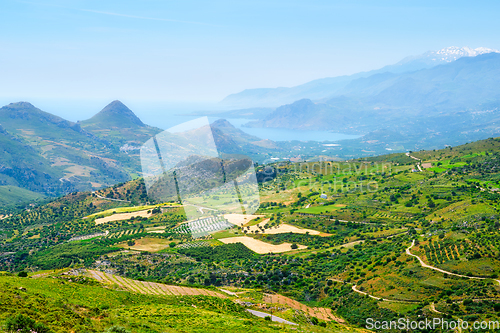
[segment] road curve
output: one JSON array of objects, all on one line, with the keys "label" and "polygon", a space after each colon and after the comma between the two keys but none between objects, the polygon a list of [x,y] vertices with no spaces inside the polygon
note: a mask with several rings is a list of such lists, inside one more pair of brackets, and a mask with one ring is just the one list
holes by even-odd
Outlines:
[{"label": "road curve", "polygon": [[272,316],[269,314],[264,312],[248,309],[245,310],[249,312],[252,314],[261,318],[264,318],[270,316],[272,321],[278,322],[290,325],[299,325],[281,318],[277,317],[273,315]]},{"label": "road curve", "polygon": [[[415,240],[413,240],[411,246],[406,249],[406,254],[407,254],[414,257],[418,259],[422,267],[423,267],[435,270],[440,272],[443,273],[451,275],[470,279],[475,279],[484,280],[489,279],[491,278],[480,277],[468,276],[454,273],[432,266],[427,264],[418,256],[411,253],[410,250],[415,244]],[[499,283],[500,285],[500,280],[498,280],[492,279],[495,281]]]},{"label": "road curve", "polygon": [[371,298],[378,300],[393,302],[402,303],[414,303],[414,302],[398,300],[383,298],[377,297],[369,294],[358,289],[357,290],[357,285],[353,285],[352,288],[352,290],[363,295],[366,295]]}]

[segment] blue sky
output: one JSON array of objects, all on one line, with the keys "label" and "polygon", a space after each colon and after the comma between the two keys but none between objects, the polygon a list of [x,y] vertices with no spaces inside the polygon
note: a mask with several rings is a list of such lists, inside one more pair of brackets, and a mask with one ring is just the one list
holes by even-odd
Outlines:
[{"label": "blue sky", "polygon": [[319,78],[348,74],[378,68],[398,61],[405,57],[449,46],[487,47],[500,49],[498,17],[500,2],[496,1],[313,1],[223,1],[170,1],[166,0],[74,1],[38,0],[24,1],[2,0],[0,6],[0,101],[79,100],[109,101],[119,99],[135,103],[145,102],[218,101],[227,95],[247,88],[291,86]]}]

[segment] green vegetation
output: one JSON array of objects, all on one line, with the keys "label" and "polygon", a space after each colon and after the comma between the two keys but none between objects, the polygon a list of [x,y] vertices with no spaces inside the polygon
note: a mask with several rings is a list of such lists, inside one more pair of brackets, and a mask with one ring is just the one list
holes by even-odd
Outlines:
[{"label": "green vegetation", "polygon": [[[343,162],[326,161],[297,164],[286,162],[257,167],[257,173],[274,175],[258,185],[262,203],[257,213],[263,216],[248,223],[193,240],[189,233],[182,208],[173,207],[160,210],[157,203],[138,205],[148,201],[144,183],[139,179],[93,193],[73,193],[46,204],[37,204],[26,210],[7,210],[2,214],[13,214],[0,221],[0,238],[3,254],[0,269],[16,273],[67,267],[106,270],[128,278],[179,285],[202,286],[207,289],[220,288],[248,293],[249,303],[263,302],[263,294],[280,294],[312,307],[326,307],[353,326],[364,326],[366,318],[389,320],[403,315],[411,320],[426,317],[493,319],[498,318],[500,262],[500,139],[490,139],[458,147],[411,153],[417,160],[401,153]],[[131,302],[121,299],[105,310],[94,304],[78,314],[88,319],[72,319],[76,325],[97,325],[101,331],[118,325],[132,332],[163,331],[168,325],[189,325],[188,315],[197,307],[199,322],[210,329],[221,320],[227,320],[228,329],[265,332],[273,324],[262,319],[255,328],[246,327],[247,315],[231,302],[213,304],[207,299],[184,299],[185,307],[174,308],[169,297],[147,302],[136,294]],[[287,243],[298,249],[292,252],[258,255],[239,243],[223,245],[218,239],[244,235],[275,245]],[[96,216],[146,209],[154,214],[150,217],[139,217],[95,225]],[[338,326],[284,310],[281,315],[310,329],[319,329],[322,323],[331,329]],[[283,224],[313,230],[314,234],[278,233]],[[54,330],[50,321],[23,311],[25,316]],[[414,242],[410,253],[446,273],[422,266],[418,259],[405,252]],[[129,201],[118,202],[100,198],[95,195]],[[98,288],[92,282],[80,283],[87,288]],[[8,277],[17,281],[32,281],[28,278]],[[141,327],[147,315],[150,328]],[[364,296],[361,292],[383,299],[378,300]],[[94,307],[101,309],[99,313],[90,314]],[[424,168],[422,172],[414,172],[418,165]],[[180,313],[172,323],[173,312]],[[99,325],[91,318],[102,318]],[[206,310],[219,315],[212,318]],[[10,312],[4,318],[14,318]]]}]

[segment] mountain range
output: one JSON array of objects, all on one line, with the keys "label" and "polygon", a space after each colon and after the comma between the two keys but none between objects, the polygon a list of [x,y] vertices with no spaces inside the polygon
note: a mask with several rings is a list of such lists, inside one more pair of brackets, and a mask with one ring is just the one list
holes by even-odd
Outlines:
[{"label": "mountain range", "polygon": [[[94,191],[139,177],[141,173],[140,154],[140,146],[153,136],[159,133],[163,130],[144,124],[129,108],[119,101],[113,101],[89,119],[75,123],[43,111],[26,102],[12,103],[0,109],[0,193],[7,193],[0,198],[0,204],[7,205],[22,201],[23,197],[31,199],[47,196],[57,196],[76,191]],[[228,122],[222,119],[211,124],[215,142],[220,152],[224,154],[246,154],[258,159],[258,155],[265,154],[268,149],[279,149],[273,143],[247,134],[234,127]]]},{"label": "mountain range", "polygon": [[315,100],[328,99],[337,95],[342,94],[343,89],[355,80],[369,77],[376,74],[389,73],[397,74],[431,68],[438,65],[448,63],[463,57],[473,57],[484,54],[491,53],[498,53],[499,51],[483,47],[474,49],[467,47],[450,47],[435,51],[430,51],[417,56],[413,56],[407,57],[395,64],[386,66],[380,69],[343,76],[325,78],[314,80],[298,86],[288,87],[248,89],[238,93],[232,94],[223,99],[220,104],[225,107],[239,108],[266,107],[277,107],[285,104],[289,104],[301,99],[308,99]]},{"label": "mountain range", "polygon": [[[339,132],[366,133],[384,128],[405,128],[409,125],[418,131],[422,132],[422,126],[429,127],[442,132],[448,126],[459,121],[461,125],[461,130],[465,131],[478,124],[487,129],[498,118],[497,105],[500,100],[500,53],[490,53],[472,57],[464,57],[449,63],[418,71],[396,74],[388,72],[354,80],[338,92],[336,96],[326,100],[314,102],[307,98],[278,108],[262,120],[251,122],[249,126],[277,127],[298,129],[331,130]],[[430,120],[436,117],[446,117],[447,121],[435,122]]]}]

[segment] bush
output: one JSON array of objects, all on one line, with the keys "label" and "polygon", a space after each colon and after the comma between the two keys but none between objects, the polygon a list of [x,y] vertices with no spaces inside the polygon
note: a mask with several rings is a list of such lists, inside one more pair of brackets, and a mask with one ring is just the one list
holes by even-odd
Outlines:
[{"label": "bush", "polygon": [[291,249],[297,249],[298,247],[298,245],[294,243],[294,244],[291,245]]},{"label": "bush", "polygon": [[113,326],[109,328],[103,333],[129,333],[131,332],[122,327],[118,326]]},{"label": "bush", "polygon": [[23,271],[22,271],[18,273],[18,277],[28,277],[28,276],[27,272]]},{"label": "bush", "polygon": [[35,322],[34,320],[26,316],[20,314],[15,317],[11,317],[7,318],[6,323],[6,328],[8,332],[25,333],[30,333],[34,332],[39,333],[50,333],[51,331],[43,324]]}]

